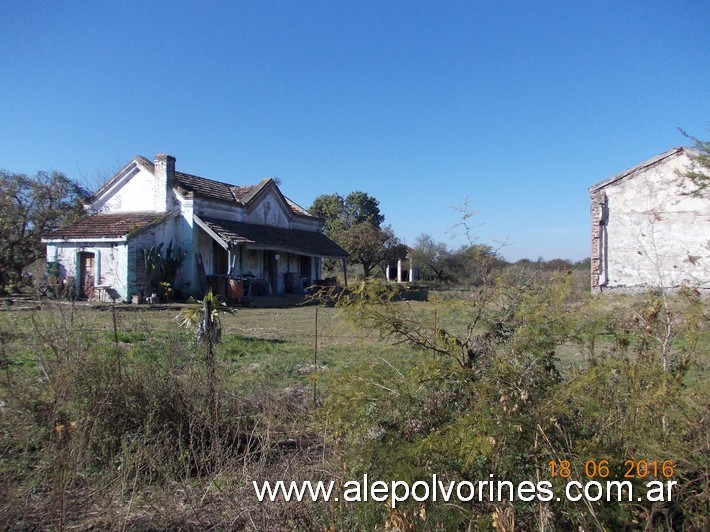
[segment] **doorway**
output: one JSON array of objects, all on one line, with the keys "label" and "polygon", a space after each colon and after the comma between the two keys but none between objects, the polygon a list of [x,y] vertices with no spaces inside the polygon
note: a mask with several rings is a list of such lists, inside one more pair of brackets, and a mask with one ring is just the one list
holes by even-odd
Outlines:
[{"label": "doorway", "polygon": [[80,274],[79,285],[80,297],[91,299],[94,295],[95,278],[94,274],[95,270],[95,253],[83,252],[80,255],[79,276]]},{"label": "doorway", "polygon": [[267,279],[271,288],[271,294],[278,294],[278,261],[276,253],[273,251],[264,251],[264,278]]}]

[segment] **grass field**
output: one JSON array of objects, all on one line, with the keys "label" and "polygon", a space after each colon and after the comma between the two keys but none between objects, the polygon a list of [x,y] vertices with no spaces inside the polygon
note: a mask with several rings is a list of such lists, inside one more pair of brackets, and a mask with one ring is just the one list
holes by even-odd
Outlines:
[{"label": "grass field", "polygon": [[[710,336],[707,301],[674,300],[665,315],[662,300],[642,296],[592,297],[542,292],[518,299],[515,314],[507,313],[503,297],[491,298],[489,324],[468,328],[480,305],[470,293],[463,299],[433,294],[429,302],[390,302],[352,310],[319,305],[272,309],[246,307],[220,317],[223,341],[216,346],[214,371],[211,375],[204,346],[197,345],[194,330],[178,327],[178,308],[158,309],[46,302],[7,307],[0,313],[0,486],[5,496],[0,505],[0,523],[6,529],[250,529],[254,530],[389,529],[412,530],[469,526],[485,529],[509,510],[496,506],[459,507],[454,511],[438,505],[410,506],[398,514],[374,504],[257,502],[251,482],[276,479],[341,481],[368,468],[383,475],[417,476],[435,470],[460,479],[521,463],[520,475],[531,461],[523,451],[537,444],[537,430],[546,431],[551,448],[539,451],[541,464],[555,453],[558,410],[579,417],[564,441],[600,452],[675,451],[693,483],[707,480],[707,461],[695,463],[707,450],[706,416]],[[660,523],[654,513],[565,508],[555,522],[583,526],[599,521]],[[461,340],[470,353],[484,347],[494,354],[468,369],[442,353],[459,349]],[[658,370],[664,337],[681,385],[667,401],[668,380]],[[707,503],[707,492],[690,490],[684,522],[697,526],[697,508]],[[432,341],[440,352],[403,341],[402,328]],[[678,429],[678,440],[658,436],[659,418]],[[502,323],[511,328],[504,340],[480,343]],[[518,524],[544,514],[515,506]],[[607,423],[617,414],[617,423],[637,423],[636,434]],[[457,434],[469,434],[478,447],[462,444]],[[509,442],[497,451],[488,442]]]}]

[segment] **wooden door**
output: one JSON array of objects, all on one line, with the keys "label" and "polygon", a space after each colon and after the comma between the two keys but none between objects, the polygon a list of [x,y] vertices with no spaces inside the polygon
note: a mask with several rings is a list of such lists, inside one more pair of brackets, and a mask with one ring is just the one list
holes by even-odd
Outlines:
[{"label": "wooden door", "polygon": [[275,294],[278,293],[278,263],[275,252],[271,251],[264,251],[264,278],[268,280],[271,287],[271,293]]},{"label": "wooden door", "polygon": [[93,296],[95,282],[94,275],[94,265],[95,257],[94,253],[85,253],[80,253],[80,296],[90,300]]}]

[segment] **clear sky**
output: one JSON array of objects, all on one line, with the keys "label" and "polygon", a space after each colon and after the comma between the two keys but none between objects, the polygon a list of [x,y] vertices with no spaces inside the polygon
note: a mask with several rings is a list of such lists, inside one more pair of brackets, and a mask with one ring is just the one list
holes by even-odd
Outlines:
[{"label": "clear sky", "polygon": [[509,240],[502,253],[510,260],[529,257],[582,259],[590,254],[588,186],[675,146],[689,144],[677,128],[706,139],[710,136],[710,3],[706,1],[398,1],[240,1],[220,2],[30,1],[0,0],[0,168],[27,173],[53,168],[85,182],[108,178],[137,154],[152,157],[162,151],[176,156],[178,170],[241,185],[254,184],[264,176],[279,177],[285,194],[307,208],[318,194],[362,190],[377,198],[388,223],[408,245],[423,231],[456,247],[463,239],[447,230],[461,219],[455,208],[469,198],[468,208],[477,212],[475,232],[481,242]]}]

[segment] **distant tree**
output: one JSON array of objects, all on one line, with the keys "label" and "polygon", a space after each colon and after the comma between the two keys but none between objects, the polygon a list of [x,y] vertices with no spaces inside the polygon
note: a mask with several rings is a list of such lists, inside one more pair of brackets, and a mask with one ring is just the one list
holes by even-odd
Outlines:
[{"label": "distant tree", "polygon": [[370,277],[375,267],[388,260],[392,260],[393,256],[401,255],[397,258],[403,258],[406,254],[406,247],[402,245],[390,226],[382,228],[376,227],[368,223],[360,223],[343,232],[338,243],[349,253],[351,263],[362,265],[364,277]]},{"label": "distant tree", "polygon": [[546,271],[569,271],[573,269],[574,263],[570,261],[565,259],[560,259],[558,258],[545,261],[541,264],[542,269]]},{"label": "distant tree", "polygon": [[416,238],[414,245],[410,251],[410,257],[415,265],[425,271],[429,271],[433,274],[432,278],[439,282],[444,282],[451,276],[447,273],[451,253],[445,243],[437,242],[429,234],[423,233]]},{"label": "distant tree", "polygon": [[317,196],[314,201],[309,210],[310,213],[325,220],[324,229],[324,233],[331,238],[335,238],[344,228],[345,214],[345,205],[344,198],[338,194],[325,194]]},{"label": "distant tree", "polygon": [[379,228],[385,219],[379,208],[379,201],[365,192],[355,191],[349,194],[344,199],[346,223],[346,227],[352,227],[359,224],[366,223],[374,227]]},{"label": "distant tree", "polygon": [[689,179],[694,187],[694,190],[690,191],[689,194],[696,197],[708,197],[710,194],[710,141],[703,141],[688,134],[681,130],[684,135],[692,140],[698,153],[696,156],[691,157],[692,164],[688,170],[680,174]]},{"label": "distant tree", "polygon": [[367,223],[378,229],[384,221],[384,217],[379,208],[379,201],[365,192],[355,191],[344,197],[339,194],[323,194],[316,198],[309,210],[314,215],[325,219],[324,232],[330,237],[336,240],[340,233],[362,223]]},{"label": "distant tree", "polygon": [[[379,208],[379,201],[365,192],[355,191],[344,197],[339,194],[326,194],[318,196],[308,210],[313,214],[325,219],[324,232],[350,254],[350,263],[362,265],[365,277],[369,277],[375,267],[395,256],[406,257],[406,250],[394,234],[391,227],[380,227],[385,218]],[[332,269],[334,265],[327,261],[323,264],[326,269]]]},{"label": "distant tree", "polygon": [[591,258],[587,257],[587,258],[577,261],[573,264],[573,268],[576,270],[589,271],[591,266]]},{"label": "distant tree", "polygon": [[38,172],[34,177],[0,170],[0,291],[5,291],[20,280],[23,268],[44,255],[45,247],[41,242],[42,235],[81,218],[84,214],[82,201],[88,193],[77,183],[58,172]]},{"label": "distant tree", "polygon": [[450,254],[447,260],[447,266],[453,274],[454,278],[460,283],[466,283],[477,286],[488,283],[491,279],[491,275],[494,270],[507,264],[505,260],[499,255],[498,250],[487,244],[472,244],[465,245]]}]

